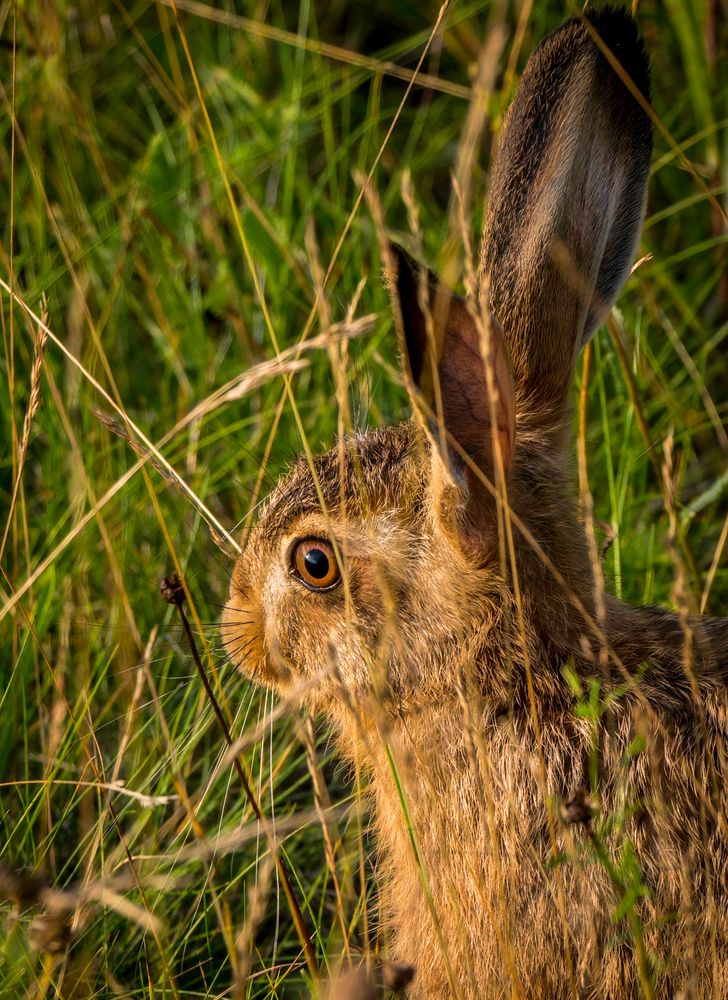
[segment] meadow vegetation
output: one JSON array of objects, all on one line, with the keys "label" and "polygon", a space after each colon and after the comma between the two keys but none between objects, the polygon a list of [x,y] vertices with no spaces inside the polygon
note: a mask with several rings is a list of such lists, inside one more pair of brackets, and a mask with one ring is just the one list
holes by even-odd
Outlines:
[{"label": "meadow vegetation", "polygon": [[[234,555],[264,495],[305,442],[315,452],[329,446],[348,421],[360,430],[407,416],[373,216],[380,209],[389,231],[434,265],[457,256],[453,170],[470,199],[470,236],[476,246],[483,219],[491,151],[528,52],[576,6],[550,1],[460,0],[441,13],[437,3],[168,0],[21,2],[0,2],[0,280],[3,348],[0,357],[0,862],[0,995],[4,997],[281,997],[307,994],[314,962],[323,970],[348,950],[377,949],[371,840],[357,776],[337,768],[326,732],[253,686],[225,662],[217,628]],[[640,263],[581,367],[574,390],[575,418],[610,588],[625,600],[728,613],[728,227],[728,24],[718,5],[698,0],[641,0],[635,12],[652,59],[655,149]],[[204,688],[177,608],[160,597],[160,580],[175,571],[185,580],[187,617],[214,700]],[[623,920],[642,891],[638,866],[626,850],[618,872]],[[600,693],[574,681],[580,712],[600,716]],[[10,876],[19,869],[39,873],[52,891]],[[475,80],[490,83],[487,101],[472,105]],[[219,716],[236,742],[238,765],[233,767]],[[411,236],[409,198],[415,201],[422,235]],[[280,842],[283,868],[271,864],[271,835]],[[336,405],[342,371],[350,407]],[[289,350],[303,339],[314,343],[300,355]]]}]

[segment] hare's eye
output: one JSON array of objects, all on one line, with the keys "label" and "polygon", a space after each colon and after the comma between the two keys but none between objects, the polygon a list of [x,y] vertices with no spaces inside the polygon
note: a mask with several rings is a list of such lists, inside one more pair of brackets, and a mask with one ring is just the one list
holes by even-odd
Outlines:
[{"label": "hare's eye", "polygon": [[297,543],[292,552],[291,570],[294,575],[310,589],[327,590],[335,586],[340,580],[341,576],[333,548],[329,542],[321,539],[307,539]]}]

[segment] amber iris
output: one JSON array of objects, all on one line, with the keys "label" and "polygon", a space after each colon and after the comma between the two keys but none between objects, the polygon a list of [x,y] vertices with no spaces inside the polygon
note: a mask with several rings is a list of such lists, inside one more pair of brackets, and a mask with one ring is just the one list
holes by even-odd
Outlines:
[{"label": "amber iris", "polygon": [[296,575],[308,588],[321,590],[330,589],[340,581],[340,572],[333,548],[329,542],[321,539],[308,539],[299,542],[294,548],[292,556],[292,566]]}]

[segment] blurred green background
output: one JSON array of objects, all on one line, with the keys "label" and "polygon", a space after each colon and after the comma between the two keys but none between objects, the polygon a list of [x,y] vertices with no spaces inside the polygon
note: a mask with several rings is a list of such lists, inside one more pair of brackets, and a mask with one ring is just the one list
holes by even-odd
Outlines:
[{"label": "blurred green background", "polygon": [[[405,396],[390,373],[397,362],[372,215],[365,201],[351,214],[369,170],[389,228],[400,237],[409,229],[400,186],[408,170],[420,213],[425,257],[434,264],[447,238],[455,168],[482,46],[498,31],[503,39],[485,126],[472,166],[471,235],[477,246],[493,144],[526,57],[545,33],[578,8],[560,2],[453,2],[421,65],[428,85],[406,83],[430,38],[440,8],[433,2],[177,3],[123,2],[0,2],[0,276],[23,303],[1,290],[3,350],[0,360],[0,529],[3,533],[0,586],[0,858],[8,867],[38,870],[53,886],[80,894],[69,941],[11,902],[0,902],[0,996],[79,997],[295,996],[306,993],[308,979],[301,946],[260,831],[211,863],[204,845],[253,821],[173,609],[159,598],[159,579],[178,567],[194,598],[190,613],[205,663],[235,735],[249,734],[243,754],[264,812],[281,824],[292,879],[321,964],[375,940],[370,843],[351,776],[335,766],[324,731],[315,730],[316,759],[338,812],[333,830],[334,865],[328,865],[299,720],[274,716],[274,702],[225,665],[216,629],[231,567],[229,551],[192,503],[150,462],[120,483],[139,457],[96,411],[113,412],[92,378],[154,443],[220,386],[275,354],[260,294],[280,349],[345,318],[362,281],[356,315],[378,314],[372,330],[349,344],[348,386],[354,425],[359,430],[407,415]],[[616,339],[603,329],[595,341],[586,398],[589,482],[609,546],[604,567],[613,589],[628,600],[671,603],[676,575],[663,496],[663,441],[673,432],[677,548],[691,602],[714,613],[728,612],[728,563],[722,553],[728,509],[728,278],[726,264],[728,165],[727,14],[710,0],[644,0],[636,14],[652,58],[656,134],[642,262],[617,304]],[[187,424],[162,446],[164,456],[224,528],[238,538],[257,503],[302,444],[279,374]],[[312,449],[330,446],[339,422],[329,354],[319,349],[291,383]],[[81,368],[49,340],[32,376],[37,326],[21,304],[41,315]],[[315,306],[318,273],[331,266],[322,305]]]}]

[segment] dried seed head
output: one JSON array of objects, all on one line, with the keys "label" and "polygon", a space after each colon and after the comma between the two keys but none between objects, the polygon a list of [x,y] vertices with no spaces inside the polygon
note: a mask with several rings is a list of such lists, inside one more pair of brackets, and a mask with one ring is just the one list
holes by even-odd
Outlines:
[{"label": "dried seed head", "polygon": [[4,868],[0,868],[0,898],[5,898],[15,903],[19,911],[22,912],[40,903],[48,885],[42,877],[33,873],[23,871],[17,872]]},{"label": "dried seed head", "polygon": [[377,1000],[378,992],[372,979],[367,973],[365,968],[350,971],[336,978],[331,985],[327,995],[327,1000]]},{"label": "dried seed head", "polygon": [[351,969],[335,977],[326,996],[328,1000],[382,1000],[391,993],[398,993],[406,989],[414,977],[415,967],[386,961],[369,970],[363,965],[356,969]]},{"label": "dried seed head", "polygon": [[28,933],[31,944],[39,950],[52,955],[60,954],[66,950],[71,940],[71,930],[70,923],[72,914],[69,910],[56,913],[39,915],[33,919],[28,929]]},{"label": "dried seed head", "polygon": [[591,822],[596,810],[596,805],[594,801],[586,790],[582,789],[568,801],[560,804],[559,811],[560,818],[565,825],[571,825],[578,824],[587,825]]},{"label": "dried seed head", "polygon": [[414,966],[401,964],[390,962],[385,962],[382,967],[382,981],[385,988],[395,993],[406,989],[412,981],[415,975],[416,970]]},{"label": "dried seed head", "polygon": [[160,586],[160,593],[162,597],[167,603],[180,607],[185,602],[185,591],[179,576],[176,572],[162,579]]}]

